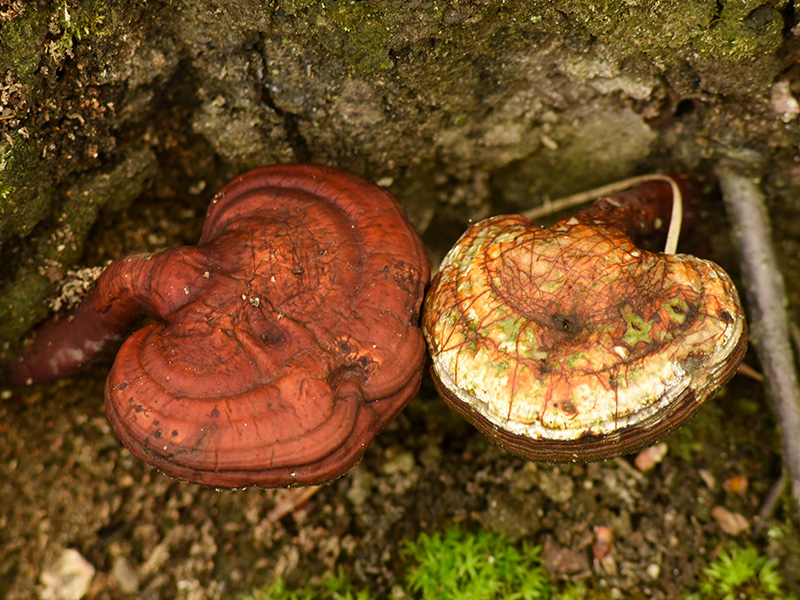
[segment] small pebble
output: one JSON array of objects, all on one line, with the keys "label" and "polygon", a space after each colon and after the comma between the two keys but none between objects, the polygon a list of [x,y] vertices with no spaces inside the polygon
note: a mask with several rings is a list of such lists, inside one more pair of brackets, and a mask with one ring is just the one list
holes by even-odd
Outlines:
[{"label": "small pebble", "polygon": [[742,494],[748,489],[748,479],[743,475],[739,474],[732,477],[723,482],[722,486],[726,491],[738,494]]},{"label": "small pebble", "polygon": [[117,581],[120,590],[125,593],[132,594],[137,594],[139,587],[139,577],[137,572],[128,559],[123,556],[117,556],[114,560],[112,568],[112,575]]},{"label": "small pebble", "polygon": [[41,600],[81,600],[87,592],[95,573],[95,569],[76,549],[65,549],[53,564],[46,568],[41,576],[41,583],[43,587],[40,597]]},{"label": "small pebble", "polygon": [[730,535],[735,536],[749,529],[750,525],[749,521],[740,513],[730,511],[722,506],[718,505],[711,508],[711,515],[723,531]]},{"label": "small pebble", "polygon": [[783,122],[788,123],[794,120],[800,113],[800,104],[792,93],[789,80],[785,79],[775,83],[772,88],[771,93],[771,102],[772,108],[781,118]]},{"label": "small pebble", "polygon": [[598,526],[594,528],[594,540],[592,545],[592,549],[594,560],[601,563],[611,552],[613,548],[613,534],[610,528],[606,526]]},{"label": "small pebble", "polygon": [[667,444],[662,442],[641,451],[635,458],[634,463],[637,469],[643,473],[652,469],[663,460],[667,453],[668,449]]}]

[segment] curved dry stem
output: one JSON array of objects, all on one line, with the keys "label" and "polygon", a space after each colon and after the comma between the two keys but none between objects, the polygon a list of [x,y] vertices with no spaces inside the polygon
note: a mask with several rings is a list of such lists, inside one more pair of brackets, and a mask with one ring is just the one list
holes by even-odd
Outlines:
[{"label": "curved dry stem", "polygon": [[670,184],[673,196],[672,212],[664,252],[666,254],[675,254],[677,247],[683,218],[682,195],[676,181],[670,176],[659,174],[647,174],[626,179],[603,186],[552,201],[546,201],[543,205],[521,213],[524,216],[532,220],[548,216],[565,209],[574,207],[599,198],[623,191],[640,184],[653,181],[664,181]]}]

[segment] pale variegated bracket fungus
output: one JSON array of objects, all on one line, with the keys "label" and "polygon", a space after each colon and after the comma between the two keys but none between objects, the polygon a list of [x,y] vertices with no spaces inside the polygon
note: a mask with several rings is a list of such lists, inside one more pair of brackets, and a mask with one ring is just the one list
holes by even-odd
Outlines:
[{"label": "pale variegated bracket fungus", "polygon": [[[681,178],[653,176],[621,182],[621,188],[600,190],[603,196],[587,209],[544,229],[522,215],[497,216],[472,225],[446,256],[427,293],[423,313],[423,332],[427,339],[435,385],[449,406],[502,447],[526,459],[553,462],[590,461],[610,458],[648,446],[691,418],[706,400],[735,373],[746,349],[746,322],[737,292],[729,276],[717,264],[688,255],[675,254],[680,213]],[[633,240],[663,231],[670,222],[667,252],[650,252],[636,247]]]},{"label": "pale variegated bracket fungus", "polygon": [[430,270],[426,250],[400,204],[387,192],[353,174],[318,165],[275,165],[246,172],[224,187],[211,201],[199,245],[116,259],[74,313],[45,323],[17,359],[3,371],[1,381],[12,384],[41,383],[71,374],[108,343],[123,336],[146,315],[156,320],[131,334],[119,351],[105,386],[106,411],[114,432],[135,456],[173,477],[217,487],[316,485],[339,477],[359,460],[376,434],[395,418],[417,392],[425,365],[425,344],[419,329],[419,313]]}]

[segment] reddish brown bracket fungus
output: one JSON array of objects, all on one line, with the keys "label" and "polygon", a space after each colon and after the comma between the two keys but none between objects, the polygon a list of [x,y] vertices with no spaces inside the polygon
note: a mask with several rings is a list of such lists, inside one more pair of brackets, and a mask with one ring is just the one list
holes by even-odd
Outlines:
[{"label": "reddish brown bracket fungus", "polygon": [[716,264],[690,256],[655,253],[638,249],[631,239],[661,229],[670,219],[672,196],[669,184],[656,181],[597,201],[588,209],[545,230],[521,215],[494,217],[471,226],[446,257],[426,297],[423,319],[437,389],[451,407],[500,445],[525,458],[553,462],[598,460],[629,452],[650,444],[691,417],[712,393],[733,375],[746,347],[746,324],[736,291],[728,275]]},{"label": "reddish brown bracket fungus", "polygon": [[118,259],[106,270],[74,316],[45,325],[6,375],[10,382],[41,382],[71,372],[137,321],[143,312],[157,320],[137,331],[122,344],[105,386],[106,411],[115,433],[134,455],[172,476],[192,482],[220,487],[279,486],[320,483],[338,477],[358,461],[374,436],[397,415],[419,388],[426,349],[417,321],[429,270],[425,249],[399,203],[387,193],[356,176],[332,168],[310,165],[286,165],[258,168],[234,179],[211,201],[199,245]]}]

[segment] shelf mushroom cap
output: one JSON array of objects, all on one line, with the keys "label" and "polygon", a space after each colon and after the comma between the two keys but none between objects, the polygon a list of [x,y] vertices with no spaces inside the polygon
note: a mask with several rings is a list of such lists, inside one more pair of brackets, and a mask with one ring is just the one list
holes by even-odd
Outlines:
[{"label": "shelf mushroom cap", "polygon": [[647,227],[638,222],[629,226],[619,219],[618,201],[606,199],[596,206],[545,229],[518,215],[494,217],[473,225],[447,254],[426,296],[422,325],[432,359],[432,370],[438,390],[451,407],[508,451],[532,460],[555,462],[598,460],[632,452],[655,441],[694,415],[705,399],[733,375],[746,349],[746,325],[738,295],[728,275],[714,263],[686,255],[668,255],[640,250],[628,235]]},{"label": "shelf mushroom cap", "polygon": [[430,275],[426,251],[400,204],[390,194],[354,175],[331,168],[314,165],[280,165],[256,169],[234,179],[216,195],[209,208],[199,246],[168,251],[152,258],[160,266],[151,268],[146,289],[158,296],[148,311],[160,320],[137,331],[122,346],[105,385],[106,408],[113,430],[134,455],[176,478],[216,487],[283,486],[321,483],[339,477],[359,460],[376,434],[395,418],[419,389],[426,350],[418,323],[424,288]]}]

